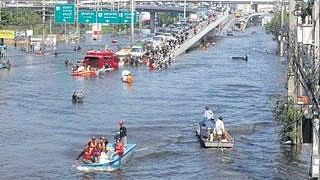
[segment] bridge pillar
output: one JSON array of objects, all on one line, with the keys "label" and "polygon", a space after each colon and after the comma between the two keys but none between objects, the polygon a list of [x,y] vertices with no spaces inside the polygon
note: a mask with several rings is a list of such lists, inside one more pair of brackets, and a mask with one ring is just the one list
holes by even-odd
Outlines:
[{"label": "bridge pillar", "polygon": [[251,8],[256,14],[258,11],[258,4],[252,4],[251,7]]},{"label": "bridge pillar", "polygon": [[150,29],[151,33],[154,33],[155,31],[155,16],[156,12],[155,11],[151,11],[150,14]]}]

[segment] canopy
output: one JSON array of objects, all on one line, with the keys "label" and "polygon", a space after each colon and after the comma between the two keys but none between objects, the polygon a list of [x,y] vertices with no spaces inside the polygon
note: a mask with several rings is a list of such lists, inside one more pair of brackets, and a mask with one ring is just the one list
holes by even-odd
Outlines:
[{"label": "canopy", "polygon": [[123,70],[122,72],[122,76],[127,76],[131,74],[132,73],[128,70]]}]

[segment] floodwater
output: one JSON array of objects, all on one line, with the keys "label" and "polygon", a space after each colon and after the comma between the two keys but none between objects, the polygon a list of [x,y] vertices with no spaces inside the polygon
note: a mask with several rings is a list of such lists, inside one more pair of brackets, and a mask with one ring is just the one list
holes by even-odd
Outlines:
[{"label": "floodwater", "polygon": [[[144,68],[130,68],[136,81],[129,87],[120,81],[121,71],[115,71],[99,77],[84,79],[74,78],[69,75],[70,67],[64,67],[64,59],[79,60],[85,52],[73,52],[71,47],[60,46],[59,49],[64,52],[56,58],[50,55],[43,57],[37,57],[10,49],[9,55],[13,65],[10,71],[4,70],[0,71],[0,144],[0,179],[171,179],[308,179],[310,156],[308,145],[295,149],[280,145],[279,126],[272,116],[273,99],[284,93],[286,74],[280,58],[275,55],[276,43],[272,41],[271,35],[267,35],[261,27],[248,28],[245,33],[237,33],[232,37],[226,37],[219,40],[207,50],[198,49],[178,57],[175,64],[161,71],[150,71]],[[128,130],[128,142],[137,144],[136,152],[120,171],[83,174],[75,169],[75,159],[91,136],[106,136],[110,141],[117,130],[117,121],[124,119]],[[210,106],[216,114],[224,117],[225,126],[229,129],[236,142],[234,149],[204,149],[199,144],[193,130],[198,121],[202,119],[202,113],[205,105]],[[87,94],[83,104],[75,105],[71,103],[71,92],[81,89]],[[111,39],[98,42],[99,46],[87,42],[87,46],[83,45],[83,49],[102,47]],[[243,56],[247,52],[250,61],[232,60],[230,56]],[[255,30],[259,34],[251,34]],[[266,55],[265,50],[272,53]]]}]

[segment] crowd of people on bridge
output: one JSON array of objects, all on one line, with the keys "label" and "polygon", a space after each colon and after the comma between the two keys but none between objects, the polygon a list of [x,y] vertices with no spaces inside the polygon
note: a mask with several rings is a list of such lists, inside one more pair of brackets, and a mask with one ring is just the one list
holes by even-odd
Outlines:
[{"label": "crowd of people on bridge", "polygon": [[[176,50],[184,43],[193,36],[197,34],[204,28],[206,24],[204,22],[200,22],[195,24],[191,24],[187,29],[184,29],[175,33],[169,32],[165,30],[160,29],[157,33],[171,33],[174,38],[167,40],[159,45],[155,46],[152,42],[148,41],[144,41],[144,46],[146,53],[141,57],[134,57],[134,56],[125,59],[124,63],[130,65],[138,66],[143,64],[148,66],[151,70],[155,69],[159,69],[166,68],[173,63],[175,59],[174,55],[174,51]],[[210,16],[206,23],[210,24],[213,20],[214,16]]]}]

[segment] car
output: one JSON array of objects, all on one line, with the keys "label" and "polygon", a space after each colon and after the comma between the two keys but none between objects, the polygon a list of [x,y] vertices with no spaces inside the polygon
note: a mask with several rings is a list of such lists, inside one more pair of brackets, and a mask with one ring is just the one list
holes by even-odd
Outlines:
[{"label": "car", "polygon": [[145,53],[145,51],[143,45],[134,45],[133,47],[132,45],[131,52],[132,57],[137,57],[142,58],[142,57]]}]

